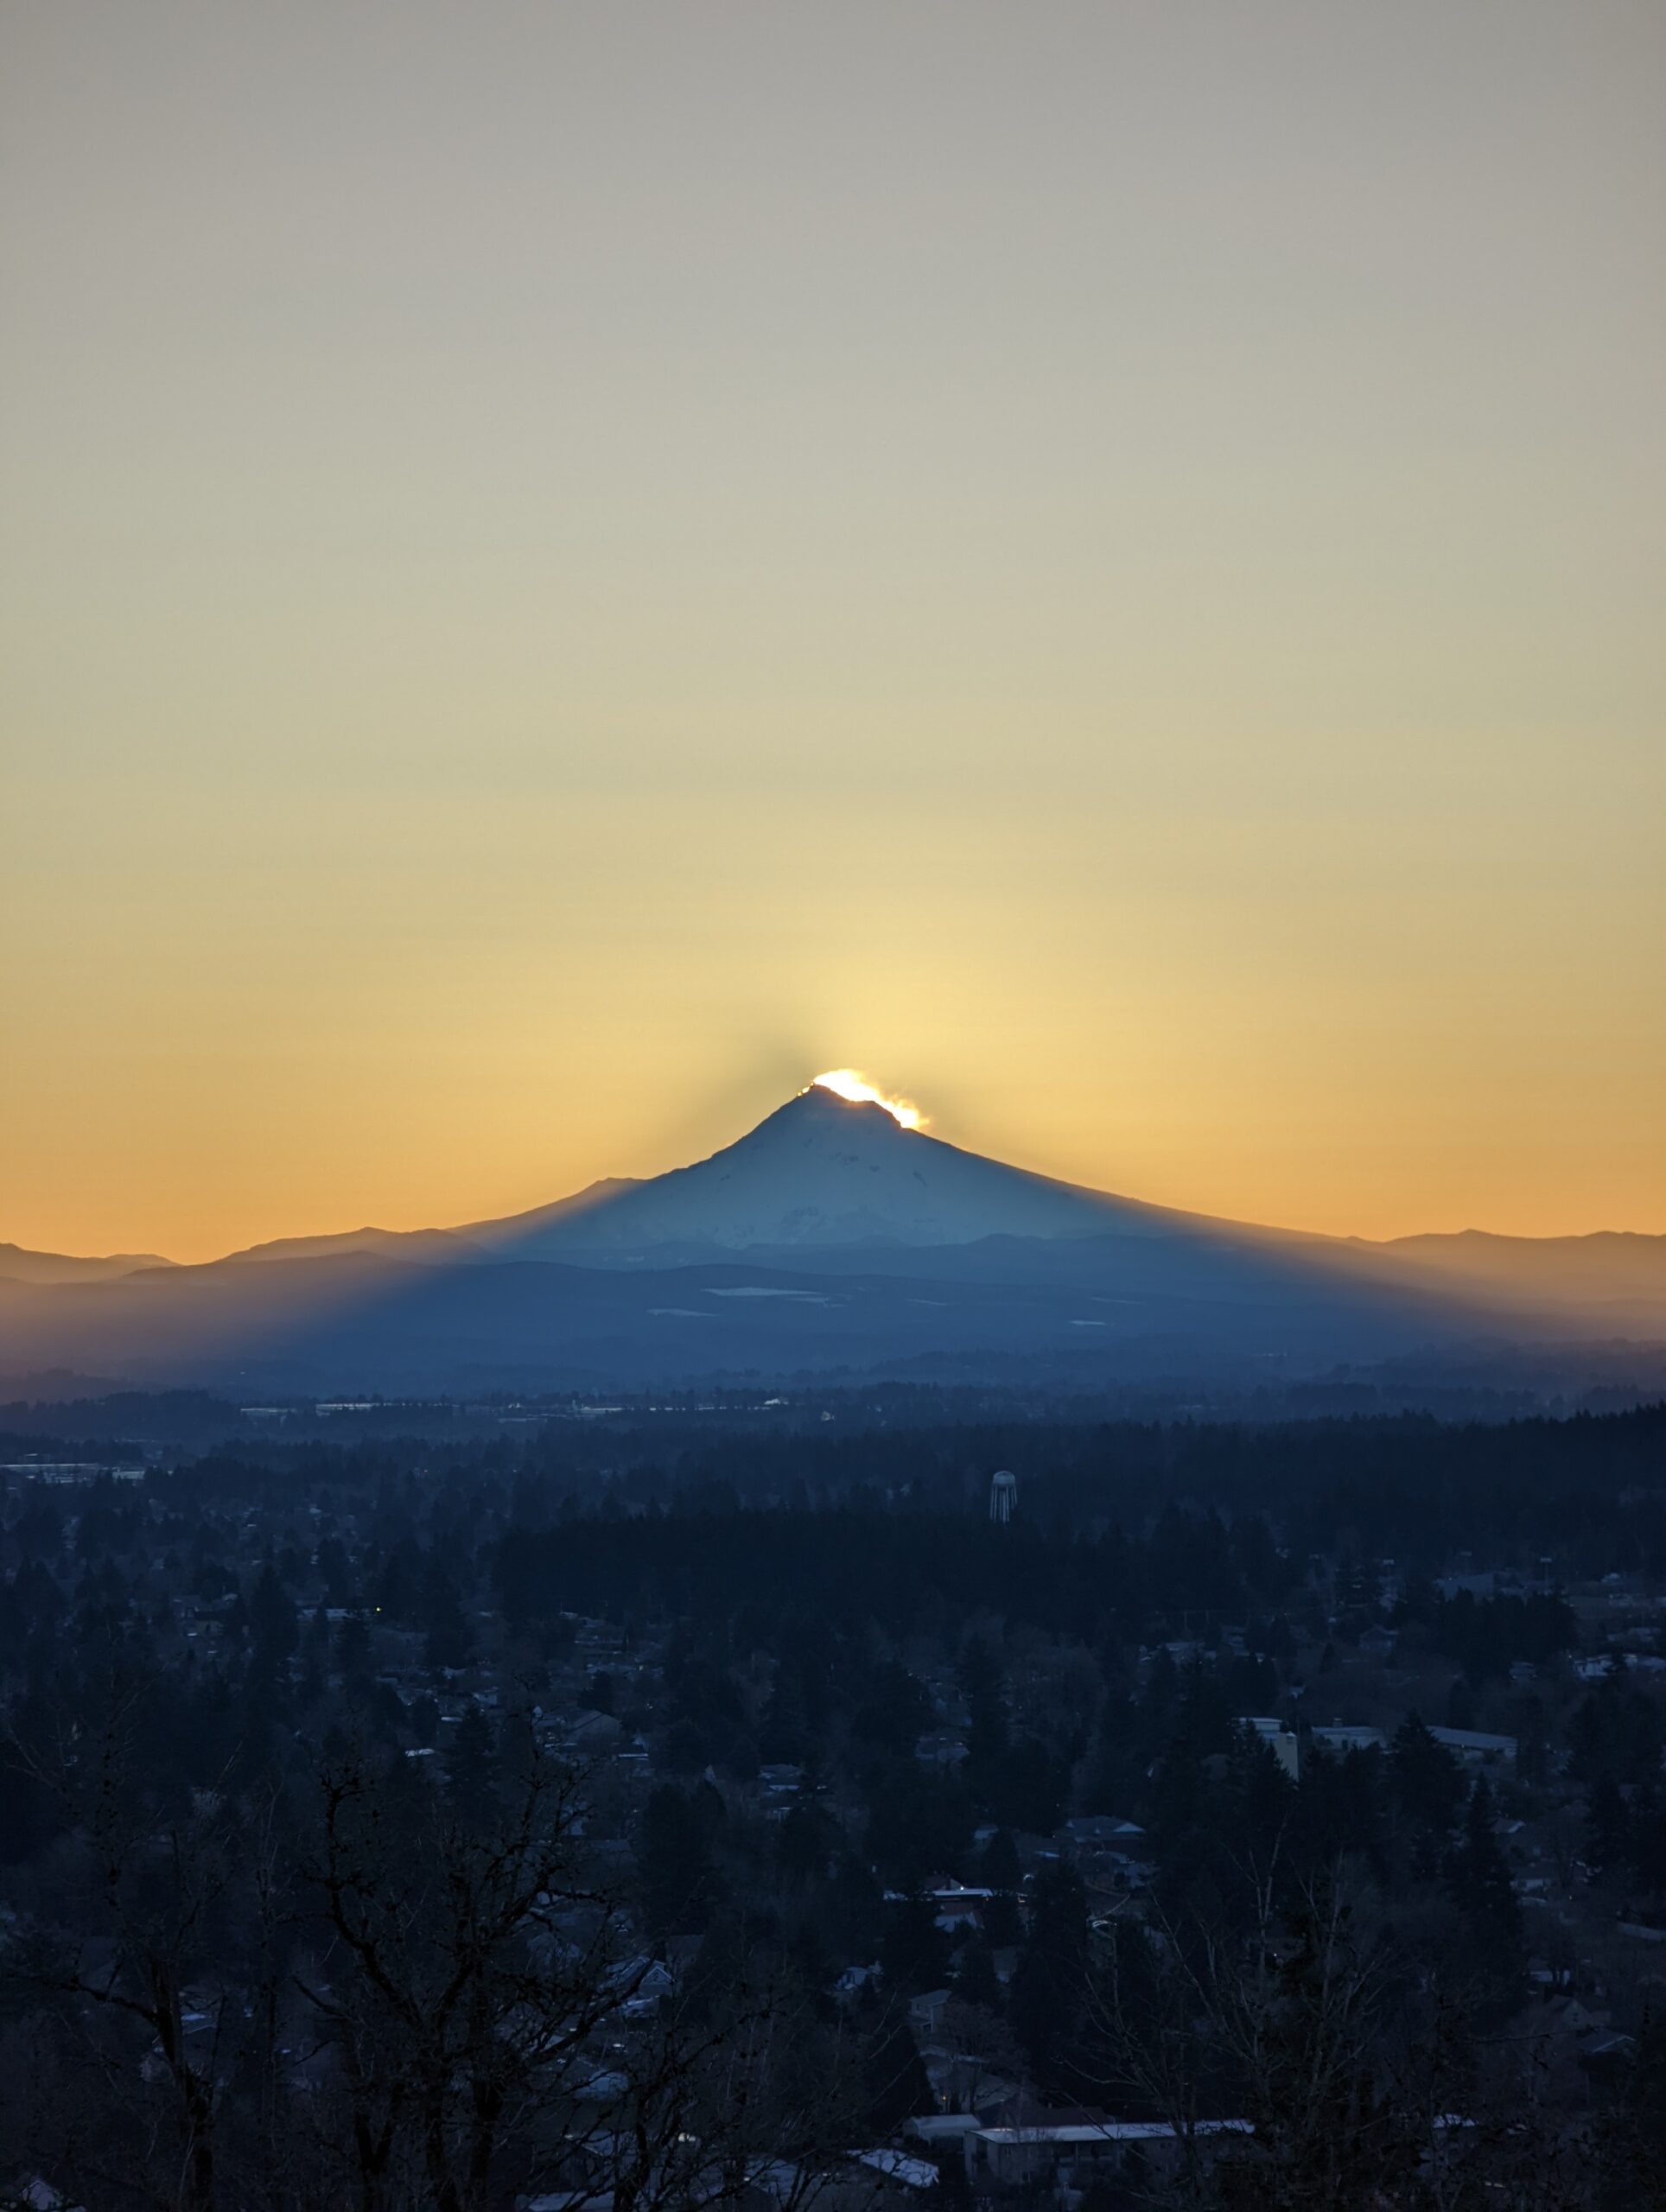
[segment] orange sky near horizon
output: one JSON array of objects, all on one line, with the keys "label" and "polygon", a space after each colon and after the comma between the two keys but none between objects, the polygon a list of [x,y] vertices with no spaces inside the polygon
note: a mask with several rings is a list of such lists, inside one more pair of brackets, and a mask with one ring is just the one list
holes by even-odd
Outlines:
[{"label": "orange sky near horizon", "polygon": [[1064,1178],[1202,1212],[1335,1232],[1666,1230],[1666,12],[1639,0],[1409,0],[1406,6],[897,0],[575,0],[568,5],[60,0],[0,20],[0,1237],[39,1249],[207,1256],[277,1235],[458,1223],[547,1202],[606,1173],[653,1174],[727,1143],[825,1067],[852,1066],[920,1103],[936,1135]]}]

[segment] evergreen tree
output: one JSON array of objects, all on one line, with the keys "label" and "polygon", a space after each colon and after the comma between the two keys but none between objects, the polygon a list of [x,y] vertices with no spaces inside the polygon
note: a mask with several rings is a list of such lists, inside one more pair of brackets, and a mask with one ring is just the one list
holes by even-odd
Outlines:
[{"label": "evergreen tree", "polygon": [[430,1672],[455,1671],[467,1666],[474,1656],[475,1643],[473,1629],[464,1612],[455,1584],[437,1554],[429,1560],[423,1579],[420,1605],[420,1624],[424,1632],[424,1664]]},{"label": "evergreen tree", "polygon": [[984,1907],[982,1920],[984,1939],[995,1949],[1015,1947],[1022,1941],[1023,1925],[1019,1900],[1023,1878],[1021,1860],[1010,1832],[998,1828],[982,1847],[975,1872],[975,1879],[994,1893]]},{"label": "evergreen tree", "polygon": [[790,1879],[801,1882],[824,1877],[842,1837],[838,1825],[821,1805],[800,1794],[791,1805],[777,1832],[776,1857],[783,1874]]},{"label": "evergreen tree", "polygon": [[866,1839],[870,1856],[890,1883],[901,1889],[915,1888],[932,1875],[959,1876],[964,1865],[973,1828],[973,1808],[959,1780],[911,1758],[875,1764],[867,1779],[870,1810]]},{"label": "evergreen tree", "polygon": [[960,1658],[960,1684],[969,1707],[968,1777],[975,1791],[982,1789],[1006,1751],[1008,1738],[1004,1676],[997,1654],[986,1637],[974,1636],[969,1638]]},{"label": "evergreen tree", "polygon": [[[1235,1846],[1253,1870],[1269,1868],[1285,1844],[1298,1812],[1298,1788],[1269,1744],[1247,1727],[1242,1732],[1228,1777],[1232,1797],[1231,1831]],[[1306,1777],[1301,1796],[1309,1796]]]},{"label": "evergreen tree", "polygon": [[1063,2104],[1078,2100],[1082,2087],[1083,2024],[1088,1992],[1088,1935],[1085,1891],[1075,1869],[1062,1864],[1045,1870],[1034,1885],[1029,1930],[1008,1988],[1008,2012],[1013,2031],[1027,2059],[1036,2087],[1046,2101]]},{"label": "evergreen tree", "polygon": [[825,1898],[829,1939],[843,1963],[866,1965],[875,1962],[884,1928],[885,1909],[880,1887],[867,1865],[855,1853],[847,1850],[837,1853]]},{"label": "evergreen tree", "polygon": [[1585,1857],[1593,1872],[1599,1876],[1616,1873],[1625,1866],[1631,1854],[1631,1815],[1618,1785],[1606,1775],[1593,1783],[1588,1798],[1586,1827]]},{"label": "evergreen tree", "polygon": [[335,1626],[332,1665],[347,1683],[355,1687],[369,1681],[372,1653],[370,1625],[362,1611],[351,1612]]},{"label": "evergreen tree", "polygon": [[934,2109],[930,2083],[903,2005],[893,1999],[886,2003],[863,2041],[862,2071],[868,2128],[874,2136],[881,2139],[896,2133],[908,2119]]},{"label": "evergreen tree", "polygon": [[1474,1964],[1495,1984],[1495,2005],[1506,2010],[1525,1970],[1520,1910],[1505,1858],[1495,1831],[1495,1801],[1485,1777],[1477,1777],[1464,1817],[1460,1835],[1447,1858],[1447,1879],[1449,1892],[1464,1918]]},{"label": "evergreen tree", "polygon": [[471,1700],[450,1734],[447,1751],[447,1774],[451,1803],[458,1816],[471,1822],[485,1819],[493,1795],[495,1739],[492,1726],[482,1710]]},{"label": "evergreen tree", "polygon": [[1495,1831],[1495,1804],[1490,1784],[1484,1774],[1475,1780],[1465,1814],[1460,1837],[1451,1855],[1449,1884],[1454,1900],[1465,1914],[1486,1920],[1513,1933],[1519,1933],[1519,1911],[1506,1861]]},{"label": "evergreen tree", "polygon": [[993,2012],[1000,2010],[1002,1994],[989,1943],[980,1936],[964,1944],[957,1963],[952,1983],[955,1993],[963,2002]]},{"label": "evergreen tree", "polygon": [[1442,1850],[1464,1801],[1463,1778],[1456,1759],[1435,1740],[1419,1714],[1412,1713],[1397,1730],[1389,1753],[1389,1786],[1410,1844],[1410,1872],[1415,1880],[1432,1879],[1439,1871]]},{"label": "evergreen tree", "polygon": [[285,1662],[296,1649],[297,1639],[296,1607],[284,1588],[271,1561],[268,1560],[257,1580],[249,1609],[255,1664],[273,1670]]},{"label": "evergreen tree", "polygon": [[1630,1808],[1628,1861],[1634,1876],[1644,1891],[1656,1897],[1666,1892],[1666,1803],[1663,1803],[1658,1787],[1651,1783],[1638,1786],[1633,1794]]},{"label": "evergreen tree", "polygon": [[980,1884],[997,1891],[1017,1893],[1022,1884],[1021,1863],[1010,1830],[998,1827],[982,1846],[978,1857],[977,1875]]},{"label": "evergreen tree", "polygon": [[932,1725],[932,1710],[922,1684],[905,1667],[895,1662],[885,1662],[873,1670],[865,1696],[851,1718],[851,1733],[858,1744],[897,1756],[912,1756],[919,1739]]},{"label": "evergreen tree", "polygon": [[1570,1724],[1570,1773],[1588,1788],[1605,1777],[1623,1784],[1640,1783],[1658,1777],[1661,1770],[1663,1732],[1661,1716],[1654,1702],[1617,1673],[1612,1673],[1590,1693],[1576,1710]]},{"label": "evergreen tree", "polygon": [[709,1923],[719,1890],[712,1850],[709,1822],[689,1796],[668,1783],[652,1791],[644,1810],[638,1842],[638,1865],[645,1927],[656,1948],[662,1948],[670,1938],[702,1932]]},{"label": "evergreen tree", "polygon": [[1044,1835],[1052,1834],[1062,1820],[1069,1792],[1070,1773],[1068,1761],[1054,1758],[1044,1743],[1027,1734],[1009,1745],[987,1772],[982,1795],[989,1816],[1010,1827]]},{"label": "evergreen tree", "polygon": [[881,1967],[888,1990],[909,1996],[943,1986],[948,1977],[950,1948],[946,1935],[937,1926],[935,1904],[929,1896],[917,1892],[888,1905],[881,1955]]}]

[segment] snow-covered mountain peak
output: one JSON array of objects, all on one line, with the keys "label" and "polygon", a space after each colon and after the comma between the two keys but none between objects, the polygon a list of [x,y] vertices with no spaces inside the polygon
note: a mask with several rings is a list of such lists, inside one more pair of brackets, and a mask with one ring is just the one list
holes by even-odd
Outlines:
[{"label": "snow-covered mountain peak", "polygon": [[677,1247],[730,1252],[749,1248],[956,1245],[992,1236],[1051,1236],[1090,1235],[1127,1224],[1144,1211],[1127,1203],[1026,1173],[902,1126],[885,1104],[847,1098],[817,1084],[786,1102],[746,1135],[701,1162],[622,1189],[582,1210],[471,1226],[464,1234],[521,1256],[588,1258]]},{"label": "snow-covered mountain peak", "polygon": [[911,1146],[922,1141],[919,1132],[902,1126],[889,1109],[876,1102],[850,1100],[819,1085],[812,1085],[785,1103],[725,1151],[737,1154],[744,1147],[771,1145],[806,1147],[831,1146],[855,1150],[881,1150],[895,1142]]}]

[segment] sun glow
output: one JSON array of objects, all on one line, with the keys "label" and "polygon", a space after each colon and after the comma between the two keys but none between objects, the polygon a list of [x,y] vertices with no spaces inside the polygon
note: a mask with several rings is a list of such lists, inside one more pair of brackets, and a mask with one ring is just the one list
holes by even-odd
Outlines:
[{"label": "sun glow", "polygon": [[823,1088],[852,1103],[870,1103],[882,1107],[903,1128],[915,1130],[923,1128],[926,1117],[911,1101],[887,1094],[866,1080],[857,1070],[844,1068],[823,1072],[815,1077],[810,1088]]}]

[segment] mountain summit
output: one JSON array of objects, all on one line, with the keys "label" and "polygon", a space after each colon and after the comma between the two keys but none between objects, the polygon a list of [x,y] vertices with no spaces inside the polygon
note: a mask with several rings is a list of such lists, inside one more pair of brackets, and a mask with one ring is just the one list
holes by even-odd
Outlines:
[{"label": "mountain summit", "polygon": [[1083,1236],[1144,1225],[1158,1211],[1013,1168],[905,1127],[882,1104],[849,1100],[829,1089],[812,1085],[709,1159],[643,1182],[601,1186],[555,1209],[461,1228],[458,1235],[506,1257],[591,1259],[645,1252],[879,1246],[926,1247],[968,1243],[993,1236],[1049,1238]]}]

